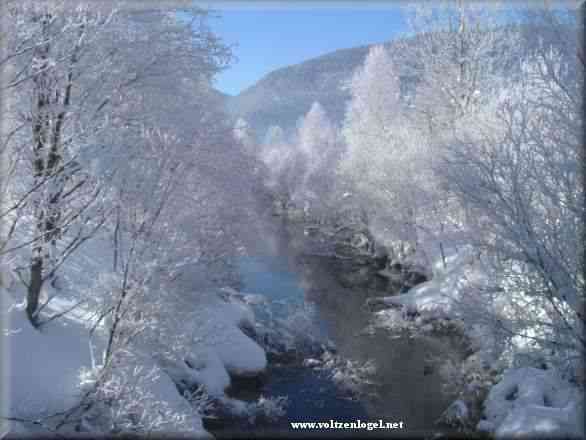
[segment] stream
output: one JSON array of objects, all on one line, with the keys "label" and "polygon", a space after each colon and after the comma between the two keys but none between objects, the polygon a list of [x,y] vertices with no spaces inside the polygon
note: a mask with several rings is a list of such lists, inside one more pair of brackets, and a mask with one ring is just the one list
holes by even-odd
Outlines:
[{"label": "stream", "polygon": [[[302,230],[285,225],[268,235],[267,239],[256,255],[241,258],[239,265],[243,292],[260,294],[267,298],[275,315],[291,319],[292,312],[304,318],[292,324],[332,349],[338,363],[329,362],[330,367],[341,362],[342,368],[324,368],[311,368],[301,362],[283,363],[269,361],[269,368],[263,381],[252,386],[234,386],[229,395],[239,399],[252,401],[261,397],[287,396],[286,415],[275,420],[260,420],[255,423],[240,423],[234,420],[218,419],[206,422],[206,429],[219,438],[278,436],[349,436],[398,437],[414,435],[428,437],[445,432],[433,424],[452,400],[442,392],[440,374],[423,370],[427,354],[440,354],[445,348],[438,341],[426,340],[415,343],[406,337],[392,337],[387,331],[380,329],[365,331],[372,314],[363,307],[365,300],[376,292],[345,288],[336,281],[330,259],[304,253],[307,248]],[[403,429],[383,430],[349,429],[295,430],[290,427],[290,422],[327,422],[331,420],[338,422],[402,422]],[[356,377],[365,378],[349,387],[337,380],[342,373],[355,372],[357,367],[359,371]],[[365,367],[366,374],[360,373],[360,367]],[[348,370],[347,365],[356,367]]]}]

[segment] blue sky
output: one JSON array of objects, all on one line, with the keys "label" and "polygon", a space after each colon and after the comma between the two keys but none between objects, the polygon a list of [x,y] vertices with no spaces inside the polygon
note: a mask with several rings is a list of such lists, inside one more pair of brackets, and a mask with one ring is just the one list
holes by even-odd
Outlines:
[{"label": "blue sky", "polygon": [[220,19],[212,19],[210,23],[214,31],[229,45],[237,45],[232,49],[239,60],[231,68],[220,75],[216,83],[216,88],[226,93],[234,95],[254,83],[270,71],[330,52],[338,49],[385,41],[407,29],[399,7],[392,4],[380,6],[362,6],[358,0],[349,5],[334,2],[308,5],[301,2],[282,2],[277,6],[259,2],[247,7],[239,7],[239,3],[234,3],[230,6],[218,8],[218,4],[208,3],[220,13]]}]

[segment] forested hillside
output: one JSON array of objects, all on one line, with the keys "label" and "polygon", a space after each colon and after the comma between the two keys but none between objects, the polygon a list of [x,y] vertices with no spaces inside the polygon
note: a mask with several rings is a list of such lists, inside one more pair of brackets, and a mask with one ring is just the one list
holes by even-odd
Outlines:
[{"label": "forested hillside", "polygon": [[[320,103],[335,123],[340,124],[343,120],[350,93],[346,86],[356,68],[362,64],[372,46],[364,46],[346,49],[342,49],[295,65],[285,67],[271,72],[250,87],[235,96],[226,96],[226,107],[232,118],[244,118],[261,138],[270,125],[277,125],[289,132],[293,131],[299,118],[308,111],[312,103],[316,101]],[[493,60],[504,72],[519,69],[516,62],[523,51],[535,44],[534,33],[527,24],[507,27],[501,27],[494,31],[500,34],[499,38],[510,46],[507,51],[490,53]],[[412,92],[417,81],[417,74],[402,67],[403,62],[410,63],[402,58],[402,54],[414,47],[421,44],[427,37],[416,35],[391,40],[385,44],[392,58],[398,60],[397,67],[402,72],[401,81],[404,93]]]}]

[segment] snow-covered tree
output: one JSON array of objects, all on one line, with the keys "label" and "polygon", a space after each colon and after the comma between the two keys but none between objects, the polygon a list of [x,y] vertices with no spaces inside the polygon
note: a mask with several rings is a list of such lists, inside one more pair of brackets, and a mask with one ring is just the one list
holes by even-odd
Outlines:
[{"label": "snow-covered tree", "polygon": [[239,142],[246,153],[252,155],[256,154],[256,149],[257,143],[252,129],[246,120],[242,118],[238,118],[234,125],[233,131],[234,133],[234,138]]},{"label": "snow-covered tree", "polygon": [[[154,124],[152,108],[158,108],[156,124],[163,127],[174,124],[175,129],[190,126],[177,118],[185,109],[167,113],[168,96],[185,94],[157,88],[173,64],[178,84],[188,87],[208,82],[227,60],[227,49],[211,36],[205,24],[205,12],[193,9],[194,18],[202,19],[199,33],[194,34],[190,23],[179,26],[176,19],[165,13],[141,14],[117,11],[111,7],[59,1],[40,3],[28,2],[16,3],[9,9],[12,32],[6,34],[8,49],[13,56],[3,60],[4,67],[13,74],[3,84],[5,93],[11,101],[10,118],[13,130],[4,134],[3,145],[14,165],[3,187],[9,188],[0,215],[9,226],[9,239],[2,244],[2,253],[18,255],[21,278],[28,288],[27,312],[32,323],[39,324],[38,314],[45,305],[38,304],[44,287],[50,281],[55,284],[58,270],[78,247],[93,236],[108,219],[112,207],[110,182],[126,159],[125,144],[140,138],[142,128]],[[213,138],[213,130],[202,130],[211,119],[190,125],[200,127],[197,134],[208,139]],[[194,111],[190,117],[211,116],[210,112]],[[194,130],[182,130],[180,136],[194,136]],[[30,249],[28,258],[21,252]]]},{"label": "snow-covered tree", "polygon": [[263,145],[266,146],[277,145],[281,145],[285,143],[285,135],[283,129],[279,126],[276,125],[268,127],[268,128],[263,139]]},{"label": "snow-covered tree", "polygon": [[[277,126],[272,126],[267,129],[261,149],[260,158],[266,168],[265,184],[276,198],[276,202],[284,209],[295,203],[295,195],[300,189],[304,179],[306,163],[306,158],[299,150],[296,140],[287,139],[281,127]],[[301,202],[298,199],[296,203]]]},{"label": "snow-covered tree", "polygon": [[342,152],[341,144],[337,130],[320,104],[315,101],[306,115],[299,120],[297,134],[297,151],[304,159],[306,165],[299,188],[296,189],[295,194],[309,209],[318,210],[325,206],[334,189],[334,172]]},{"label": "snow-covered tree", "polygon": [[417,123],[433,132],[432,136],[438,137],[440,131],[451,128],[455,120],[480,108],[485,100],[490,97],[498,82],[497,72],[502,70],[494,56],[515,43],[515,34],[495,31],[501,9],[497,3],[491,5],[451,0],[437,2],[407,3],[404,9],[412,32],[416,35],[416,42],[402,49],[401,45],[396,52],[402,73],[417,83],[415,95],[412,99],[412,109]]},{"label": "snow-covered tree", "polygon": [[268,188],[276,194],[284,203],[291,198],[290,191],[287,184],[285,176],[287,166],[291,164],[293,160],[293,152],[292,148],[289,144],[281,127],[277,126],[272,126],[267,129],[261,148],[260,159],[266,166],[266,183]]},{"label": "snow-covered tree", "polygon": [[15,76],[8,78],[7,93],[14,93],[20,130],[11,137],[7,146],[19,167],[10,183],[10,200],[4,207],[3,217],[11,222],[11,230],[15,231],[23,219],[31,218],[29,234],[12,235],[18,240],[3,246],[6,253],[29,245],[31,253],[26,282],[28,290],[27,313],[32,323],[38,323],[39,301],[42,288],[47,281],[55,279],[56,272],[72,252],[92,235],[103,222],[105,211],[99,203],[104,194],[99,176],[93,175],[88,166],[99,147],[98,133],[108,125],[108,110],[111,106],[111,93],[121,84],[111,70],[116,57],[100,38],[112,24],[113,11],[93,10],[87,5],[81,4],[74,6],[62,1],[43,4],[20,3],[9,10],[16,25],[8,47],[24,47],[10,60]]},{"label": "snow-covered tree", "polygon": [[406,242],[415,248],[417,241],[417,208],[425,203],[424,189],[430,182],[429,165],[429,156],[426,140],[418,135],[418,131],[413,129],[405,116],[400,94],[400,83],[395,65],[385,47],[377,46],[370,50],[363,66],[356,71],[349,85],[352,98],[347,109],[343,133],[348,148],[341,165],[341,175],[352,181],[360,197],[364,200],[363,205],[370,210],[393,214],[385,219],[396,240]]},{"label": "snow-covered tree", "polygon": [[326,206],[332,196],[336,179],[335,170],[343,150],[337,129],[319,103],[315,101],[306,115],[299,118],[296,132],[292,135],[292,139],[286,139],[283,130],[277,126],[269,127],[265,136],[260,156],[266,167],[268,187],[273,191],[285,206],[292,202],[297,208],[304,208],[308,214],[310,209],[314,215],[324,214],[327,210]]},{"label": "snow-covered tree", "polygon": [[583,337],[584,307],[583,245],[580,241],[584,219],[584,191],[581,179],[580,158],[582,146],[581,105],[578,98],[582,90],[584,64],[577,58],[573,39],[560,39],[567,31],[556,20],[556,12],[541,10],[542,14],[558,26],[557,38],[549,41],[542,39],[521,62],[520,75],[503,81],[503,88],[472,124],[460,129],[448,147],[444,175],[448,187],[475,216],[467,225],[474,230],[475,245],[486,252],[493,263],[510,302],[509,320],[500,324],[511,335],[519,335],[530,341],[541,354],[547,349],[546,357],[575,372],[579,365],[578,359],[583,356],[585,341]]},{"label": "snow-covered tree", "polygon": [[502,77],[516,74],[520,42],[519,32],[511,26],[504,26],[501,19],[503,10],[499,4],[470,3],[450,0],[437,3],[409,3],[405,5],[405,11],[414,38],[409,41],[401,41],[393,53],[404,81],[414,84],[411,94],[405,97],[406,105],[404,114],[410,123],[410,135],[406,140],[407,144],[414,142],[420,147],[424,145],[428,156],[423,168],[427,170],[425,179],[421,179],[426,190],[418,196],[425,197],[425,202],[419,203],[418,230],[428,242],[426,253],[440,251],[443,259],[446,237],[456,234],[462,237],[466,234],[464,223],[475,219],[470,207],[459,204],[458,198],[439,183],[446,165],[441,159],[444,153],[443,148],[451,143],[458,130],[473,126],[485,116],[485,112],[502,83]]},{"label": "snow-covered tree", "polygon": [[[101,306],[109,331],[108,359],[117,350],[128,344],[131,336],[141,331],[143,338],[160,345],[167,338],[180,339],[181,328],[176,326],[177,317],[189,302],[193,291],[209,282],[225,283],[231,274],[226,266],[247,237],[253,240],[256,196],[255,185],[261,186],[254,169],[257,165],[252,157],[240,148],[218,101],[213,100],[206,82],[223,64],[224,58],[201,59],[200,64],[190,65],[205,47],[197,45],[185,48],[196,53],[191,55],[176,51],[180,61],[156,64],[157,74],[153,75],[150,70],[137,91],[149,90],[144,98],[134,100],[119,113],[122,119],[138,115],[130,126],[113,135],[124,140],[124,148],[114,154],[124,160],[112,184],[114,192],[111,202],[115,213],[108,223],[108,230],[112,234],[115,287],[106,296]],[[178,41],[190,41],[192,37],[185,24],[166,21],[164,15],[150,12],[137,29],[152,41],[175,31]],[[209,50],[215,54],[217,41],[211,40]],[[178,94],[181,98],[169,100],[164,96]],[[207,275],[204,280],[195,273]],[[197,18],[200,11],[196,9],[193,13]]]}]

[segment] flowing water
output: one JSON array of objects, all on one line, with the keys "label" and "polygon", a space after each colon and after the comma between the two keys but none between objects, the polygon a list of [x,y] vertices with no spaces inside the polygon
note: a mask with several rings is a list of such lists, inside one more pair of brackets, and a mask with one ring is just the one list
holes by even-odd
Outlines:
[{"label": "flowing water", "polygon": [[[294,309],[306,319],[294,324],[324,342],[329,341],[335,346],[336,358],[343,361],[352,361],[355,366],[367,365],[374,366],[366,376],[367,382],[359,386],[358,392],[351,392],[333,378],[335,370],[307,368],[300,363],[270,365],[266,379],[252,390],[234,388],[233,396],[244,400],[257,398],[261,395],[266,397],[287,396],[288,402],[285,416],[273,421],[263,421],[251,426],[225,421],[207,426],[216,437],[253,436],[296,436],[300,435],[325,436],[394,436],[432,435],[441,431],[433,423],[451,401],[442,391],[440,378],[437,372],[424,371],[426,355],[440,353],[447,348],[434,339],[414,341],[405,337],[394,338],[385,330],[364,331],[372,315],[363,305],[368,296],[373,294],[360,289],[343,288],[336,280],[331,262],[328,258],[311,256],[303,253],[307,248],[303,233],[296,228],[284,228],[267,237],[267,242],[257,255],[243,258],[239,263],[244,292],[261,294],[268,298],[276,315],[284,317]],[[358,419],[364,422],[402,422],[403,429],[367,431],[363,430],[345,430],[293,431],[288,422],[353,422]]]}]

